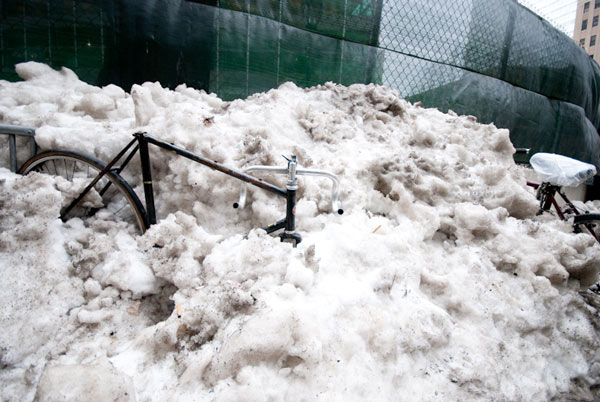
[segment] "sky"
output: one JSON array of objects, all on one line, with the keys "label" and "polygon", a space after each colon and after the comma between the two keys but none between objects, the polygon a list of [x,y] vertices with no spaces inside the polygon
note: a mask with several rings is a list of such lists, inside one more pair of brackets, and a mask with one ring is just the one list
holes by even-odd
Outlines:
[{"label": "sky", "polygon": [[519,3],[527,7],[550,22],[557,28],[565,33],[570,37],[572,37],[576,14],[577,0],[518,0]]}]

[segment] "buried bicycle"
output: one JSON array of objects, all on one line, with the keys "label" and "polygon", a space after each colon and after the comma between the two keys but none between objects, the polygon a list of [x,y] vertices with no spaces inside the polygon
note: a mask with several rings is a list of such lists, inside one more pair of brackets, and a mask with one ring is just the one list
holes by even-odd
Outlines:
[{"label": "buried bicycle", "polygon": [[[330,172],[319,170],[300,169],[295,154],[287,159],[287,167],[260,166],[250,166],[241,171],[229,168],[219,163],[144,133],[133,133],[134,138],[110,161],[106,164],[95,158],[75,151],[59,150],[47,151],[34,156],[21,167],[18,173],[25,174],[35,171],[57,176],[57,188],[62,191],[65,198],[59,217],[64,221],[76,217],[84,218],[107,212],[136,225],[141,233],[157,222],[149,147],[150,144],[206,166],[283,198],[287,201],[285,217],[277,222],[264,228],[267,233],[283,230],[279,235],[281,241],[292,242],[294,246],[301,242],[301,235],[296,232],[295,215],[299,175],[319,176],[330,179],[332,183],[331,203],[333,211],[341,215],[343,211],[339,202],[337,177]],[[140,156],[145,206],[129,184],[120,174],[138,152]],[[255,171],[287,174],[286,187],[282,188],[248,174]],[[233,208],[244,208],[247,187],[243,186],[240,193],[239,201],[233,204]]]},{"label": "buried bicycle", "polygon": [[[563,187],[576,187],[583,184],[596,174],[596,166],[568,157],[550,153],[535,153],[528,162],[543,182],[539,183],[527,181],[527,185],[536,190],[536,196],[540,203],[540,207],[537,214],[552,213],[552,209],[560,220],[571,222],[575,233],[587,232],[591,235],[600,243],[600,232],[598,228],[600,221],[600,213],[584,210],[576,207],[568,197]],[[530,150],[526,148],[517,148],[517,154],[529,154]]]}]

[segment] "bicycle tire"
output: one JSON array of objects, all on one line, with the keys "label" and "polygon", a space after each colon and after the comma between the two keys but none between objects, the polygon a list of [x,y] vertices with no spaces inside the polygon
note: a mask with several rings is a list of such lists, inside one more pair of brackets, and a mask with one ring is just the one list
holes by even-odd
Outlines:
[{"label": "bicycle tire", "polygon": [[597,228],[600,224],[600,213],[585,213],[574,216],[573,224],[576,232],[581,232],[580,225],[583,225],[592,236],[600,243],[600,233]]},{"label": "bicycle tire", "polygon": [[62,181],[58,188],[63,194],[63,201],[60,218],[65,221],[75,217],[86,219],[91,217],[101,210],[108,212],[117,218],[137,226],[139,232],[143,234],[149,226],[147,214],[144,207],[139,198],[128,183],[117,173],[109,171],[98,181],[90,191],[72,210],[65,214],[66,207],[71,204],[92,181],[97,174],[104,169],[106,165],[98,159],[75,151],[54,150],[41,153],[31,158],[19,169],[18,173],[25,175],[33,171],[61,177],[67,181]]},{"label": "bicycle tire", "polygon": [[576,215],[574,218],[574,223],[576,224],[595,223],[599,223],[600,225],[600,213],[583,213],[585,214]]}]

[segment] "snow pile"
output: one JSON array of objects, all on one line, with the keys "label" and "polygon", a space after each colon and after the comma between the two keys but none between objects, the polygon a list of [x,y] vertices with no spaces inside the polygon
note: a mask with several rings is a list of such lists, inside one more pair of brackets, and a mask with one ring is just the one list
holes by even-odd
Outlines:
[{"label": "snow pile", "polygon": [[[114,86],[99,88],[82,83],[67,68],[59,72],[33,62],[16,66],[25,82],[0,82],[0,117],[5,124],[36,125],[40,147],[76,149],[107,161],[140,130],[239,170],[250,165],[286,165],[281,155],[296,154],[302,167],[332,171],[340,178],[344,216],[331,212],[328,180],[301,176],[296,222],[304,240],[296,249],[259,229],[284,217],[284,202],[263,190],[250,188],[245,210],[234,210],[241,183],[227,176],[157,149],[152,149],[153,177],[159,223],[139,237],[133,228],[104,216],[62,223],[56,217],[60,196],[55,179],[35,173],[21,177],[2,170],[0,234],[2,281],[1,398],[11,400],[77,398],[145,401],[262,400],[548,400],[569,390],[573,377],[588,386],[600,365],[594,308],[584,302],[577,291],[598,281],[600,249],[589,235],[571,233],[569,225],[548,217],[535,217],[537,201],[512,157],[514,151],[507,131],[477,123],[473,117],[445,114],[408,103],[383,87],[325,85],[305,90],[288,83],[275,90],[229,103],[183,85],[172,91],[152,82],[133,86],[130,95]],[[142,196],[138,163],[133,163],[126,177]],[[281,186],[285,177],[264,174],[264,178]],[[72,379],[73,386],[61,383],[64,376]]]}]

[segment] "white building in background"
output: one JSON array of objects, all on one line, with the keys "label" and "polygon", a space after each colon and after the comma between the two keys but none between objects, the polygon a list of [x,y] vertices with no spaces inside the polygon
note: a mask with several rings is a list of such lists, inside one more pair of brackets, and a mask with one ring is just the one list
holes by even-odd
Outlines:
[{"label": "white building in background", "polygon": [[600,62],[600,0],[578,0],[576,17],[573,35],[573,39],[581,46],[585,49],[588,54],[597,61]]}]

